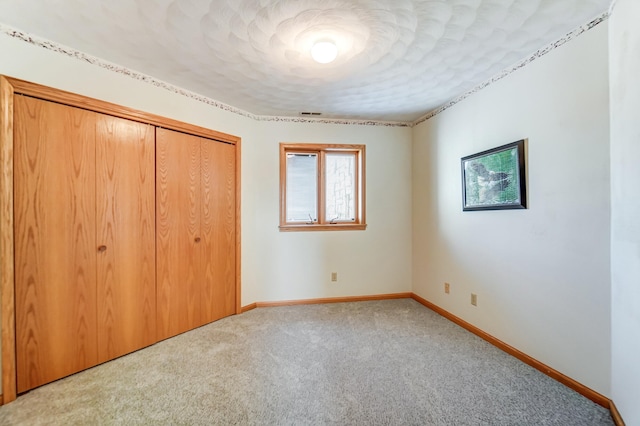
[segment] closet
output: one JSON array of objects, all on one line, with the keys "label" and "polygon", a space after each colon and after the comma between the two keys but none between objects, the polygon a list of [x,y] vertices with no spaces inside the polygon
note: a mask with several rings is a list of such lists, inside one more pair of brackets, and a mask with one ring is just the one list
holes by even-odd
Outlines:
[{"label": "closet", "polygon": [[15,191],[15,271],[18,393],[152,344],[155,340],[155,328],[154,143],[152,126],[16,94],[14,99],[15,121],[14,187]]},{"label": "closet", "polygon": [[157,202],[156,207],[157,239],[158,339],[164,339],[232,314],[235,309],[235,231],[235,155],[234,146],[175,131],[159,128],[156,132],[157,160]]},{"label": "closet", "polygon": [[3,167],[0,183],[0,289],[2,293],[2,389],[5,403],[11,401],[20,393],[153,344],[158,341],[239,312],[239,138],[229,135],[30,83],[0,76],[0,161]]}]

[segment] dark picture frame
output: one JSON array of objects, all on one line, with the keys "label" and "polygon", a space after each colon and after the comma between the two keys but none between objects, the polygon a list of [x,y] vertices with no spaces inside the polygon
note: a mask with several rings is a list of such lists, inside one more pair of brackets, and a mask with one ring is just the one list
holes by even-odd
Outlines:
[{"label": "dark picture frame", "polygon": [[525,157],[525,139],[517,141],[475,154],[461,158],[462,186],[462,199],[463,211],[497,210],[510,209],[527,209]]}]

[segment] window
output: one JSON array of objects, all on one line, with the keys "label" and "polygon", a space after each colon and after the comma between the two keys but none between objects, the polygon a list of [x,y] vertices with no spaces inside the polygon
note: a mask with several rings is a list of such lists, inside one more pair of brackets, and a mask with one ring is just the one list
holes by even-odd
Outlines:
[{"label": "window", "polygon": [[280,143],[280,229],[284,231],[305,230],[362,230],[366,228],[365,216],[364,163],[365,145],[299,144]]}]

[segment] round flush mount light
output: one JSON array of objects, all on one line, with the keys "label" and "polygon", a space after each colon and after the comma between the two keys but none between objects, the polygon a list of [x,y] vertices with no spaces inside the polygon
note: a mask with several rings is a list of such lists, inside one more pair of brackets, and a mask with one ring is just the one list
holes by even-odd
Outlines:
[{"label": "round flush mount light", "polygon": [[335,60],[337,56],[338,51],[337,47],[333,42],[327,41],[319,41],[314,44],[311,50],[311,55],[313,59],[317,62],[321,64],[326,64],[331,62]]}]

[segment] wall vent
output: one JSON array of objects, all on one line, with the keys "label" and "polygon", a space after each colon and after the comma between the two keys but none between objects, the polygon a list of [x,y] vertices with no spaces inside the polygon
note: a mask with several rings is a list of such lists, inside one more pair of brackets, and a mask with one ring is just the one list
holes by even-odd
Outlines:
[{"label": "wall vent", "polygon": [[302,116],[320,116],[323,114],[320,112],[300,112],[299,114]]}]

